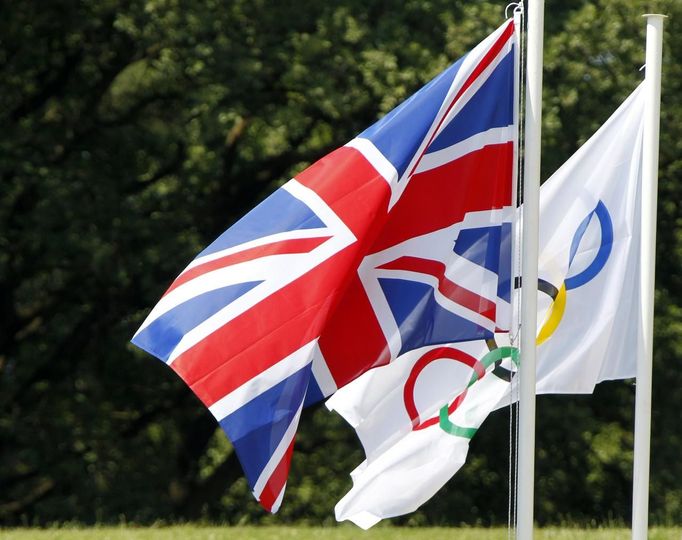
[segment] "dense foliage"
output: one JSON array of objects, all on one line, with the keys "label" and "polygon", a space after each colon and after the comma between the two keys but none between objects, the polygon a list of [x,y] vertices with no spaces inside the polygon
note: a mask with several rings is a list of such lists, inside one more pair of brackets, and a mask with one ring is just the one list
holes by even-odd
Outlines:
[{"label": "dense foliage", "polygon": [[[345,0],[341,2],[240,0],[25,0],[0,2],[0,328],[0,525],[62,521],[101,522],[212,519],[235,523],[333,522],[333,505],[351,484],[348,474],[363,458],[353,432],[337,417],[320,408],[305,412],[285,502],[277,517],[266,516],[252,500],[230,445],[208,412],[167,367],[127,344],[130,337],[175,275],[207,243],[282,182],[377,119],[501,23],[505,2],[450,0]],[[609,0],[547,0],[545,59],[544,176],[556,168],[598,127],[640,80],[644,53],[644,13],[655,8],[667,14],[661,146],[651,503],[652,517],[659,523],[682,523],[682,439],[677,408],[682,404],[682,217],[682,5],[679,1]],[[539,522],[629,520],[634,386],[630,382],[602,384],[593,396],[540,397],[538,404],[536,516]],[[397,521],[423,524],[506,523],[508,503],[509,417],[501,411],[492,417],[473,441],[468,465],[421,511]]]}]

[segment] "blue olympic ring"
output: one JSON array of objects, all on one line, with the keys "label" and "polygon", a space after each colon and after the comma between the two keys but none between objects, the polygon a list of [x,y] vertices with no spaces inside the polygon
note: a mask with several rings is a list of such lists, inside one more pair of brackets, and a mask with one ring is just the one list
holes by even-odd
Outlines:
[{"label": "blue olympic ring", "polygon": [[593,216],[596,215],[599,221],[601,230],[601,242],[597,254],[594,259],[586,269],[574,276],[565,279],[565,285],[567,291],[581,286],[592,280],[602,269],[606,263],[612,250],[613,242],[613,226],[611,218],[607,209],[603,202],[600,199],[594,210],[588,214],[579,226],[574,235],[570,249],[569,262],[569,268],[573,261],[582,239]]}]

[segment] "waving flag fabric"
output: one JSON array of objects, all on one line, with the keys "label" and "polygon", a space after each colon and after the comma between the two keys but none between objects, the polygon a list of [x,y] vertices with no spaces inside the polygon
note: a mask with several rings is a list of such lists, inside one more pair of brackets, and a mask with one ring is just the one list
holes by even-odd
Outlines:
[{"label": "waving flag fabric", "polygon": [[[540,194],[540,234],[537,393],[590,393],[599,381],[635,377],[637,355],[644,355],[639,305],[639,205],[644,93],[638,88],[584,146],[542,186]],[[519,397],[514,391],[517,351],[509,345],[508,337],[500,333],[488,340],[424,347],[410,351],[392,364],[370,371],[335,394],[327,405],[341,414],[357,431],[367,458],[352,474],[353,488],[336,506],[337,520],[350,520],[367,529],[382,519],[409,513],[431,498],[464,463],[470,440],[490,412]]]},{"label": "waving flag fabric", "polygon": [[490,337],[509,308],[509,242],[516,127],[514,123],[514,28],[510,21],[396,109],[341,148],[324,157],[283,186],[206,248],[176,279],[134,336],[133,343],[169,364],[208,407],[232,441],[254,495],[267,510],[276,511],[283,497],[301,408],[328,396],[373,366],[383,365],[417,346]]},{"label": "waving flag fabric", "polygon": [[[465,463],[471,438],[508,390],[510,370],[517,359],[510,347],[488,347],[485,342],[472,341],[412,351],[394,363],[365,374],[333,396],[329,404],[354,426],[365,450],[366,458],[351,474],[354,486],[336,505],[335,512],[337,521],[349,520],[366,530],[382,519],[398,516],[414,511],[431,498]],[[393,388],[386,388],[392,382]]]},{"label": "waving flag fabric", "polygon": [[[641,170],[642,140],[645,94],[640,85],[593,137],[578,150],[542,187],[540,205],[541,219],[539,277],[540,309],[545,312],[538,319],[542,324],[538,338],[537,393],[591,393],[598,382],[635,377],[637,356],[644,355],[639,289]],[[555,211],[560,205],[564,208],[563,214]],[[570,247],[567,257],[565,245]]]}]

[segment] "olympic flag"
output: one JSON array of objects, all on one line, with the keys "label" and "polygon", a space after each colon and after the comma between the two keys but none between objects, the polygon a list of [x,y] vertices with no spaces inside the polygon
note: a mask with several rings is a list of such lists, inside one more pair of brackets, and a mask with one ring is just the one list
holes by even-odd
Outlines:
[{"label": "olympic flag", "polygon": [[516,156],[515,87],[516,39],[513,21],[508,21],[470,52],[393,111],[343,147],[326,156],[291,180],[213,242],[179,275],[136,333],[132,342],[170,365],[211,411],[231,440],[255,497],[265,509],[275,512],[280,506],[285,489],[301,409],[329,395],[370,368],[385,364],[414,348],[489,337],[508,320],[511,276],[509,263],[513,181]]},{"label": "olympic flag", "polygon": [[[589,393],[599,381],[635,377],[637,355],[644,355],[639,304],[639,204],[644,94],[639,87],[600,129],[569,161],[541,187],[539,289],[543,294],[538,304],[538,393]],[[504,342],[504,337],[497,333],[494,339],[412,350],[393,364],[370,371],[334,395],[327,403],[355,427],[366,453],[366,459],[352,474],[353,488],[335,507],[338,521],[349,519],[365,529],[384,518],[410,513],[436,493],[464,463],[470,438],[492,410],[509,403],[515,381],[516,349]],[[440,392],[426,390],[436,380]],[[441,399],[445,388],[450,388],[448,401]]]},{"label": "olympic flag", "polygon": [[540,230],[539,288],[549,306],[538,319],[542,324],[538,338],[537,393],[590,393],[599,381],[636,377],[636,359],[644,355],[639,293],[640,199],[644,94],[641,85],[588,142],[542,186],[540,204],[541,219]]}]

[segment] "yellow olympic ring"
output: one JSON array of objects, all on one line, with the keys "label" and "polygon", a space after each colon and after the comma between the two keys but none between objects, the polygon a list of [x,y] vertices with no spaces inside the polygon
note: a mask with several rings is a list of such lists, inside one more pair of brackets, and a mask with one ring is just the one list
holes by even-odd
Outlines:
[{"label": "yellow olympic ring", "polygon": [[[574,235],[570,249],[569,260],[569,269],[572,264],[584,234],[592,218],[596,216],[601,230],[601,238],[599,247],[593,260],[586,269],[574,276],[567,278],[558,290],[543,280],[539,280],[539,288],[553,297],[553,301],[536,339],[536,345],[538,346],[545,342],[557,329],[561,321],[565,311],[567,299],[567,290],[575,289],[591,281],[604,267],[610,255],[613,242],[613,224],[609,213],[604,203],[600,199],[596,206],[585,218],[578,227]],[[551,293],[549,289],[554,289]],[[552,294],[556,290],[556,295]]]},{"label": "yellow olympic ring", "polygon": [[551,306],[544,322],[536,339],[536,345],[538,346],[545,342],[554,332],[560,323],[564,313],[566,305],[566,286],[564,282],[558,292],[558,293]]}]

